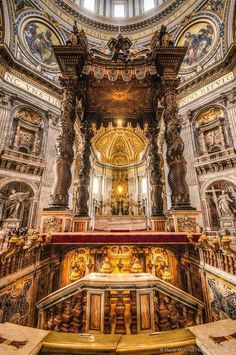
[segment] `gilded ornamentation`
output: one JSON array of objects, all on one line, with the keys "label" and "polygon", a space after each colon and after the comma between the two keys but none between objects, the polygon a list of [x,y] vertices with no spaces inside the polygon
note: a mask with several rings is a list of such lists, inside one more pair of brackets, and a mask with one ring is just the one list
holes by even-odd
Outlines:
[{"label": "gilded ornamentation", "polygon": [[85,261],[83,257],[79,257],[79,259],[74,262],[72,266],[71,272],[69,278],[71,282],[75,281],[84,276],[85,276],[86,268]]},{"label": "gilded ornamentation", "polygon": [[81,134],[84,136],[83,145],[82,157],[81,162],[79,174],[78,199],[77,204],[77,215],[83,215],[87,216],[88,214],[89,187],[90,180],[91,166],[90,155],[91,157],[91,142],[93,135],[92,126],[91,122],[88,120],[81,125]]},{"label": "gilded ornamentation", "polygon": [[41,126],[42,124],[42,118],[39,114],[32,110],[27,108],[20,108],[16,113],[14,117],[18,119],[20,119],[24,121],[28,122],[37,126]]},{"label": "gilded ornamentation", "polygon": [[101,273],[112,273],[113,271],[113,269],[108,257],[105,257],[105,258],[100,270]]},{"label": "gilded ornamentation", "polygon": [[155,51],[156,47],[166,47],[173,46],[173,41],[171,41],[171,38],[167,30],[167,27],[164,25],[162,25],[161,28],[154,33],[151,42],[151,49]]},{"label": "gilded ornamentation", "polygon": [[130,267],[130,272],[133,273],[142,273],[143,269],[141,264],[139,258],[135,258],[133,263],[132,264],[131,269]]},{"label": "gilded ornamentation", "polygon": [[76,46],[80,46],[84,48],[85,50],[87,49],[88,41],[85,33],[83,29],[80,32],[77,25],[77,21],[75,19],[74,23],[73,28],[71,32],[71,34],[68,41],[65,43],[68,45]]},{"label": "gilded ornamentation", "polygon": [[192,233],[196,232],[197,228],[196,220],[195,218],[186,216],[187,217],[182,217],[177,219],[178,229],[179,232],[187,232],[189,233],[194,232]]},{"label": "gilded ornamentation", "polygon": [[94,137],[92,142],[95,152],[100,152],[99,161],[107,164],[117,166],[124,166],[136,163],[142,160],[142,153],[144,152],[147,141],[145,136],[145,132],[138,125],[135,129],[129,124],[125,127],[115,127],[110,123],[106,128],[102,126],[99,130],[94,129]]}]

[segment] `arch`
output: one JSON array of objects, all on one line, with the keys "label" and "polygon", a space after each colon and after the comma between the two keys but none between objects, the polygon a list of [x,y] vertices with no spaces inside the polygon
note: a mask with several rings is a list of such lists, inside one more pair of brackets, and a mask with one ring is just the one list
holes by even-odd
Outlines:
[{"label": "arch", "polygon": [[200,193],[201,198],[204,198],[204,195],[207,190],[207,188],[215,182],[220,181],[227,181],[231,183],[236,186],[236,177],[232,176],[222,177],[217,176],[219,177],[215,177],[207,181],[201,186]]},{"label": "arch", "polygon": [[2,191],[6,185],[8,185],[10,183],[16,182],[15,183],[19,182],[24,183],[30,187],[33,193],[33,197],[38,199],[39,197],[39,189],[35,183],[31,181],[21,178],[14,178],[4,177],[0,182],[0,191]]},{"label": "arch", "polygon": [[201,113],[208,109],[216,107],[220,108],[224,112],[224,116],[227,117],[227,110],[225,106],[219,103],[213,103],[209,104],[205,106],[195,110],[194,113],[192,120],[192,123],[195,123],[197,117],[201,115]]}]

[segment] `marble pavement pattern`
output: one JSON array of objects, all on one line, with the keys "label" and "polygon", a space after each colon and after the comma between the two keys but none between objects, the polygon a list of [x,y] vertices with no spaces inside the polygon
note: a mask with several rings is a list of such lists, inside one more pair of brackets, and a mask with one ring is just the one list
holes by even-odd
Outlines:
[{"label": "marble pavement pattern", "polygon": [[42,343],[43,339],[51,332],[42,330],[21,326],[9,323],[0,324],[0,355],[33,355],[37,354],[41,348]]},{"label": "marble pavement pattern", "polygon": [[192,327],[189,328],[196,337],[196,345],[201,349],[204,354],[209,355],[231,355],[236,354],[236,321],[229,319],[224,320]]}]

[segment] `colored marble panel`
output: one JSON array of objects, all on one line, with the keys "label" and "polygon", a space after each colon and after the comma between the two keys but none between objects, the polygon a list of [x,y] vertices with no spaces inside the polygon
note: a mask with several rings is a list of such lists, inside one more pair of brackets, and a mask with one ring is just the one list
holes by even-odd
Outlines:
[{"label": "colored marble panel", "polygon": [[140,295],[140,303],[141,315],[141,330],[146,330],[151,329],[151,325],[150,308],[150,294],[144,294]]},{"label": "colored marble panel", "polygon": [[97,294],[93,294],[91,295],[90,304],[90,328],[91,330],[100,331],[101,323],[101,295]]}]

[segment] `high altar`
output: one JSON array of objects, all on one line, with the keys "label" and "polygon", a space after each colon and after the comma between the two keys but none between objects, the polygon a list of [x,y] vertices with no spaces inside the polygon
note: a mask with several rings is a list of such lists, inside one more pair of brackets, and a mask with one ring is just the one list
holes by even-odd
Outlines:
[{"label": "high altar", "polygon": [[[60,122],[61,131],[56,144],[57,155],[55,181],[52,191],[50,207],[43,210],[40,229],[44,232],[56,232],[98,230],[118,230],[189,231],[198,232],[197,213],[190,203],[189,192],[185,178],[186,174],[186,162],[183,155],[184,145],[180,135],[181,127],[176,96],[176,91],[179,84],[178,72],[186,51],[185,47],[174,47],[165,29],[154,34],[150,49],[130,51],[131,41],[120,34],[109,41],[108,45],[113,53],[112,57],[95,49],[88,49],[87,39],[83,30],[79,31],[75,23],[73,31],[67,45],[54,46],[55,55],[61,70],[60,82],[63,89],[63,98]],[[73,209],[68,209],[71,197]]]}]

